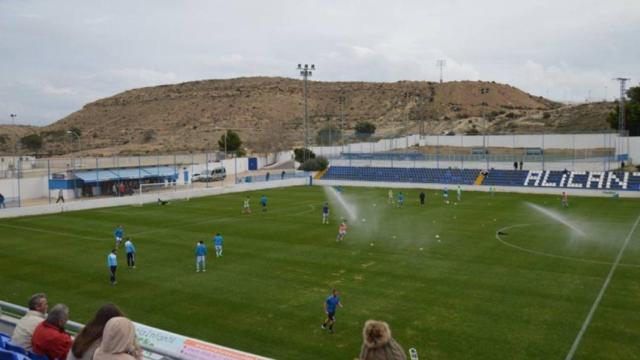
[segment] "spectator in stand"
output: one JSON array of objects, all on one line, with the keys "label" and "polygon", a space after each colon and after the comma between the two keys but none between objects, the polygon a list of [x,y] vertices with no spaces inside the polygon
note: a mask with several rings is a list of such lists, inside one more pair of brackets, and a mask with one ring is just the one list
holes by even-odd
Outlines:
[{"label": "spectator in stand", "polygon": [[124,196],[125,195],[125,191],[126,191],[124,183],[120,183],[119,186],[119,192],[120,196]]},{"label": "spectator in stand", "polygon": [[61,189],[59,189],[58,192],[58,197],[56,201],[56,204],[60,202],[61,200],[63,204],[64,203],[65,203],[63,190]]},{"label": "spectator in stand", "polygon": [[514,170],[518,170],[518,162],[516,161],[514,161]]},{"label": "spectator in stand", "polygon": [[98,310],[93,319],[89,321],[77,336],[67,357],[67,360],[91,360],[97,348],[100,346],[104,329],[106,324],[111,318],[123,316],[123,313],[113,304],[108,303],[104,305]]},{"label": "spectator in stand", "polygon": [[104,330],[101,343],[94,354],[93,360],[142,360],[142,352],[136,340],[135,333],[135,329],[133,323],[128,319],[124,317],[114,317],[107,322]]},{"label": "spectator in stand", "polygon": [[520,160],[519,165],[519,170],[523,170],[523,162],[524,161]]},{"label": "spectator in stand", "polygon": [[268,181],[269,181],[270,177],[270,172],[267,172],[265,176],[265,180]]},{"label": "spectator in stand", "polygon": [[113,182],[112,189],[112,195],[114,196],[118,196],[118,189],[116,184],[114,183]]},{"label": "spectator in stand", "polygon": [[5,202],[5,198],[1,192],[0,194],[0,208],[6,208]]},{"label": "spectator in stand", "polygon": [[32,341],[32,350],[35,354],[47,356],[50,359],[65,359],[72,345],[72,340],[70,335],[65,332],[64,327],[69,318],[69,308],[63,304],[57,304],[52,309],[45,320],[37,326],[33,334]]},{"label": "spectator in stand", "polygon": [[26,350],[31,350],[32,347],[31,342],[33,333],[38,325],[45,320],[48,307],[48,303],[46,295],[43,293],[38,293],[31,296],[28,303],[28,311],[17,323],[12,336],[11,341],[14,344],[22,347]]},{"label": "spectator in stand", "polygon": [[359,358],[361,360],[406,360],[406,355],[403,349],[391,336],[390,328],[386,322],[374,320],[367,320],[364,326],[363,333],[363,343]]}]

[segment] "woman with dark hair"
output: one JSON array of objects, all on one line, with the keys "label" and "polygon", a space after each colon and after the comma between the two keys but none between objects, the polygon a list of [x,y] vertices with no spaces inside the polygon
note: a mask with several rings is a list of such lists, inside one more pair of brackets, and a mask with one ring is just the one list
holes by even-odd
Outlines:
[{"label": "woman with dark hair", "polygon": [[67,356],[67,360],[89,360],[93,358],[94,353],[99,346],[102,338],[104,328],[106,324],[111,318],[124,316],[117,306],[110,303],[108,303],[99,308],[93,319],[89,321],[86,325],[76,337],[71,350]]}]

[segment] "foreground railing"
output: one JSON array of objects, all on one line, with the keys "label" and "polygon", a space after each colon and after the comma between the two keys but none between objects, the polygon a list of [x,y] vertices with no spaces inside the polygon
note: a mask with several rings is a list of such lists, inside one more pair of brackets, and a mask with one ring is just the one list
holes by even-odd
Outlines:
[{"label": "foreground railing", "polygon": [[[134,323],[138,340],[144,351],[144,356],[146,359],[157,360],[169,359],[188,360],[196,359],[207,360],[211,359],[220,360],[269,360],[267,358],[218,345],[187,337],[138,323]],[[18,319],[24,315],[28,310],[27,308],[4,301],[0,301],[0,323],[14,327]],[[65,327],[72,335],[77,334],[85,325],[72,321],[68,321]]]}]

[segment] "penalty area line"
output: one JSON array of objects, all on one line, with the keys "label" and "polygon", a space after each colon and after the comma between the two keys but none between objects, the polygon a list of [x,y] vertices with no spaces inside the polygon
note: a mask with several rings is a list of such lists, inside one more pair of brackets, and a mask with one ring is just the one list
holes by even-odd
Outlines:
[{"label": "penalty area line", "polygon": [[640,216],[639,214],[636,220],[617,255],[613,264],[586,318],[582,325],[582,326],[576,337],[568,354],[566,355],[565,360],[572,360],[585,332],[590,324],[593,316],[598,307],[609,284],[627,246],[640,221]]}]

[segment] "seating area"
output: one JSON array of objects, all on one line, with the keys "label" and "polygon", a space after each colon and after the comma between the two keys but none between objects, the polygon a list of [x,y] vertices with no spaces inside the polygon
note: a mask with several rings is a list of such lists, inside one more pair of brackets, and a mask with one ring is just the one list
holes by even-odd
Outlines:
[{"label": "seating area", "polygon": [[11,337],[7,334],[0,332],[0,360],[48,360],[46,356],[38,355],[26,350],[19,346],[15,345],[10,342]]},{"label": "seating area", "polygon": [[486,176],[481,185],[496,186],[523,186],[526,178],[529,171],[521,170],[500,170],[492,169]]},{"label": "seating area", "polygon": [[331,166],[321,179],[332,180],[376,181],[383,182],[427,183],[456,184],[463,184],[472,185],[476,179],[480,170],[474,169],[441,169],[419,168],[402,168],[380,167],[360,167],[338,166]]},{"label": "seating area", "polygon": [[321,178],[327,180],[341,180],[410,183],[424,183],[473,185],[477,179],[482,180],[481,185],[490,186],[516,186],[561,188],[605,190],[627,190],[640,191],[640,172],[624,172],[618,171],[596,172],[547,171],[539,170],[507,170],[491,169],[483,179],[477,177],[481,174],[481,169],[453,169],[370,167],[331,166]]}]

